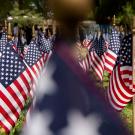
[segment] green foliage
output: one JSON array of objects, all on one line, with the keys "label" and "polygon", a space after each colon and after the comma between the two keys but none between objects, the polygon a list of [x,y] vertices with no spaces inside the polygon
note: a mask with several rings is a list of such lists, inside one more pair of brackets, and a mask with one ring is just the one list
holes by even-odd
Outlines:
[{"label": "green foliage", "polygon": [[130,131],[132,132],[133,125],[132,120],[132,114],[133,116],[132,111],[132,103],[130,103],[124,108],[126,109],[123,109],[122,113],[121,111],[121,116],[124,121],[125,123],[126,121],[126,124]]},{"label": "green foliage", "polygon": [[[97,0],[96,4],[95,13],[96,20],[100,23],[109,23],[113,20],[109,19],[108,21],[108,17],[111,17],[112,18],[114,14],[117,16],[119,16],[120,13],[123,17],[124,16],[126,12],[126,14],[128,17],[128,11],[130,16],[131,12],[131,10],[127,8],[127,6],[132,5],[133,5],[133,2],[130,0]],[[135,9],[135,7],[133,8],[132,6],[132,9]],[[124,6],[124,10],[123,8]],[[125,21],[124,19],[123,21]],[[126,11],[125,10],[126,8]]]},{"label": "green foliage", "polygon": [[20,26],[23,26],[37,24],[42,24],[43,16],[42,18],[41,14],[37,13],[33,10],[28,9],[20,10],[19,7],[18,3],[15,3],[14,6],[13,10],[10,11],[10,13],[13,18],[13,23],[17,22]]},{"label": "green foliage", "polygon": [[103,88],[107,89],[107,88],[109,85],[109,73],[105,71],[104,73],[103,82]]},{"label": "green foliage", "polygon": [[132,19],[135,14],[135,10],[132,5],[132,4],[128,2],[124,7],[123,5],[122,12],[120,12],[117,18],[119,23],[122,23],[124,25],[132,26]]}]

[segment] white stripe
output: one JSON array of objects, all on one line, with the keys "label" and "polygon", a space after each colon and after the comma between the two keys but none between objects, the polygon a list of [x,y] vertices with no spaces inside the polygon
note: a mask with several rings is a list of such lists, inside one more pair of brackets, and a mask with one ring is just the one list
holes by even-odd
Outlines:
[{"label": "white stripe", "polygon": [[32,82],[32,81],[29,75],[26,70],[23,72],[23,74],[24,76],[30,85]]},{"label": "white stripe", "polygon": [[112,71],[113,69],[113,67],[107,63],[105,63],[105,65],[108,69]]},{"label": "white stripe", "polygon": [[120,66],[120,70],[121,72],[126,70],[129,69],[127,70],[132,71],[132,66],[122,66],[121,68]]},{"label": "white stripe", "polygon": [[98,67],[102,74],[102,70],[101,66],[98,66],[98,64],[95,58],[96,57],[97,58],[99,56],[95,55],[97,54],[92,52],[91,55],[92,53],[91,57],[92,55],[92,59],[93,63],[95,63],[97,67],[97,69]]},{"label": "white stripe", "polygon": [[12,125],[6,120],[4,116],[0,113],[0,119],[4,119],[2,120],[1,121],[6,128],[10,131],[12,127]]},{"label": "white stripe", "polygon": [[[110,87],[111,87],[111,94],[112,94],[113,98],[117,104],[119,104],[120,106],[123,106],[124,104],[119,102],[117,99],[117,98],[115,98],[115,96],[112,90],[112,85],[114,86],[114,89],[113,89],[116,93],[117,96],[118,96],[122,101],[124,101],[124,102],[129,102],[130,101],[130,99],[126,99],[124,97],[122,97],[122,95],[119,93],[119,91],[122,91],[120,89],[117,89],[116,84],[117,82],[116,82],[114,77],[115,76],[113,72],[113,78],[111,78]],[[125,105],[126,105],[126,104]]]},{"label": "white stripe", "polygon": [[32,75],[33,78],[35,83],[37,84],[38,82],[37,78],[32,70],[24,60],[23,61],[29,70]]},{"label": "white stripe", "polygon": [[[116,79],[117,79],[118,85],[120,89],[124,94],[125,95],[128,97],[132,98],[134,96],[126,92],[121,84],[119,79],[118,78],[119,78],[118,71],[119,70],[115,70],[117,71],[116,75]],[[117,68],[118,68],[118,67],[117,66]]]},{"label": "white stripe", "polygon": [[12,89],[16,94],[19,99],[24,106],[25,100],[22,95],[22,93],[20,93],[20,92],[16,86],[14,84],[13,82],[10,86]]},{"label": "white stripe", "polygon": [[[96,53],[92,53],[91,57],[92,56],[92,61],[96,64],[97,68],[94,66],[94,64],[92,63],[92,66],[94,66],[94,70],[96,70],[98,74],[100,74],[100,78],[102,78],[102,75],[103,75],[103,71],[100,65],[97,63],[97,61],[95,60],[95,57],[99,57],[96,55]],[[99,71],[101,71],[101,73]],[[95,54],[95,55],[94,54]],[[95,55],[96,55],[96,56]],[[95,56],[95,57],[94,56]]]},{"label": "white stripe", "polygon": [[[14,107],[15,109],[16,107],[17,112],[20,113],[21,109],[20,108],[15,100],[5,88],[0,84],[0,87],[1,91],[5,96],[5,98],[6,96],[9,101]],[[18,108],[18,109],[17,110],[17,108]]]},{"label": "white stripe", "polygon": [[[34,70],[35,70],[38,77],[40,76],[40,74],[38,68],[37,69],[36,65],[33,65]],[[36,64],[37,64],[37,63],[36,62]]]},{"label": "white stripe", "polygon": [[20,84],[26,95],[27,97],[28,95],[28,90],[25,84],[21,78],[19,77],[18,76],[17,80],[19,84]]},{"label": "white stripe", "polygon": [[[109,90],[107,90],[107,91],[108,95],[107,93],[109,100],[109,101],[113,108],[119,111],[123,109],[117,106],[112,102]],[[109,89],[110,89],[110,88],[109,87]]]},{"label": "white stripe", "polygon": [[[102,80],[102,76],[99,71],[95,66],[93,63],[93,62],[92,63],[92,65],[91,65],[95,71],[98,75],[101,80]],[[92,59],[92,62],[93,60],[95,62],[93,59],[94,59],[93,57],[93,53],[91,53]]]},{"label": "white stripe", "polygon": [[83,67],[83,66],[81,62],[79,62],[79,64],[81,67],[82,69]]},{"label": "white stripe", "polygon": [[122,77],[124,79],[132,80],[132,76],[128,74],[123,74]]},{"label": "white stripe", "polygon": [[115,58],[117,58],[117,56],[114,52],[109,49],[108,49],[107,53],[110,54]]},{"label": "white stripe", "polygon": [[[3,109],[13,121],[15,124],[17,120],[17,118],[12,112],[5,102],[1,99],[0,100],[0,104]],[[0,120],[3,121],[7,119],[3,116],[2,119],[0,116]],[[9,124],[11,125],[10,122]],[[1,112],[0,114],[2,114]],[[7,120],[7,122],[8,122],[8,121]],[[5,126],[6,126],[6,125],[5,124]]]},{"label": "white stripe", "polygon": [[[37,64],[40,70],[41,73],[42,70],[42,66],[38,60]],[[40,59],[40,61],[41,61],[41,60]]]},{"label": "white stripe", "polygon": [[[108,56],[108,55],[104,56],[107,57],[105,59],[109,61],[111,63],[115,65],[116,59],[115,60]],[[116,56],[116,58],[117,58],[117,57]],[[107,62],[106,61],[106,63],[107,63]]]},{"label": "white stripe", "polygon": [[98,59],[99,63],[96,61],[95,61],[97,64],[102,74],[104,67],[104,65],[102,61],[96,53],[94,53],[95,57],[94,58],[96,57]]}]

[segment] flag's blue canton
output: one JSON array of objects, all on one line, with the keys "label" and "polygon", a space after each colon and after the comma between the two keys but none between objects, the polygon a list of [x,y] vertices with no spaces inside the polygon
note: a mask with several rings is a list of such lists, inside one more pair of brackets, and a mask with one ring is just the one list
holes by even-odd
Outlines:
[{"label": "flag's blue canton", "polygon": [[115,53],[116,54],[118,54],[120,49],[121,42],[120,41],[120,36],[118,32],[114,29],[112,29],[112,36],[111,34],[110,42],[109,49]]},{"label": "flag's blue canton", "polygon": [[0,52],[2,52],[5,48],[7,41],[7,37],[6,33],[3,32],[0,40]]},{"label": "flag's blue canton", "polygon": [[22,60],[21,59],[8,44],[5,49],[3,51],[1,56],[0,57],[0,81],[2,84],[3,85],[6,87],[12,83],[15,79],[17,79],[18,76],[23,72],[26,67]]},{"label": "flag's blue canton", "polygon": [[103,55],[103,54],[106,50],[107,49],[105,45],[105,41],[103,37],[104,36],[100,36],[99,40],[98,37],[93,41],[90,51],[95,51],[99,57],[100,56]]},{"label": "flag's blue canton", "polygon": [[42,53],[37,45],[35,41],[31,41],[31,42],[28,49],[27,53],[24,59],[30,67],[31,66],[32,66],[41,58],[42,54]]},{"label": "flag's blue canton", "polygon": [[127,35],[129,36],[125,36],[122,42],[122,43],[119,55],[118,61],[122,66],[127,65],[131,66],[132,64],[132,34]]},{"label": "flag's blue canton", "polygon": [[46,53],[49,53],[51,51],[53,42],[53,39],[51,38],[46,39],[43,34],[41,35],[40,33],[38,36],[38,44],[40,48],[40,50]]}]

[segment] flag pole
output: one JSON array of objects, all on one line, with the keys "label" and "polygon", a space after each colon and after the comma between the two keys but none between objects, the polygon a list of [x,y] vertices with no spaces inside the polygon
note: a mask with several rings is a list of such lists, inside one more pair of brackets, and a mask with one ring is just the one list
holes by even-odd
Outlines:
[{"label": "flag pole", "polygon": [[[133,79],[132,84],[135,84],[135,15],[133,18],[133,25],[132,29],[133,37],[133,42],[132,40],[133,44],[133,48],[132,59],[133,64],[132,62],[133,68],[132,77],[133,77],[132,81]],[[133,135],[135,135],[135,95],[133,98]]]},{"label": "flag pole", "polygon": [[8,36],[8,40],[12,40],[12,33],[11,26],[11,22],[9,20],[8,25],[8,29],[7,30]]},{"label": "flag pole", "polygon": [[113,19],[113,26],[117,25],[116,24],[116,16],[114,14]]},{"label": "flag pole", "polygon": [[32,30],[32,37],[35,38],[35,25],[33,23]]}]

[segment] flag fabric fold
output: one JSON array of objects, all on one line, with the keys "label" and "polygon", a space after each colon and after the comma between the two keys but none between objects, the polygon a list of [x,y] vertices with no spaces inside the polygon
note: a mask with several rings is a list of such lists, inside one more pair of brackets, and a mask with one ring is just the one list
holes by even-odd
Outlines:
[{"label": "flag fabric fold", "polygon": [[9,132],[14,125],[15,125],[23,108],[26,100],[29,95],[31,85],[32,77],[32,76],[25,64],[23,62],[19,55],[12,49],[10,45],[6,45],[5,49],[4,49],[0,58],[0,125],[7,131],[5,132]]},{"label": "flag fabric fold", "polygon": [[120,48],[121,44],[120,37],[119,33],[114,29],[112,29],[112,32],[109,45],[107,52],[105,54],[105,70],[111,74],[116,63],[117,58]]},{"label": "flag fabric fold", "polygon": [[112,73],[111,78],[110,76],[109,88],[107,93],[109,101],[113,107],[114,108],[119,111],[121,111],[130,101],[134,95],[135,93],[135,91],[133,91],[134,87],[132,83],[132,35],[130,34],[126,36],[125,36],[122,42],[121,48],[119,54],[119,56],[117,60],[117,64],[115,68]]}]

